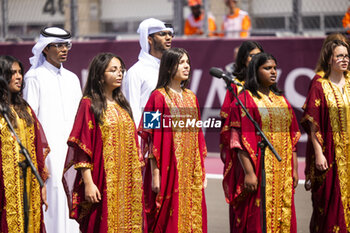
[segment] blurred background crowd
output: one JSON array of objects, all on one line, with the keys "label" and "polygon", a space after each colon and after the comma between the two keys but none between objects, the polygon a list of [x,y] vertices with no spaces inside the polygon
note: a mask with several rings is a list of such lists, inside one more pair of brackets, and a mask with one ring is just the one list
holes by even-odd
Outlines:
[{"label": "blurred background crowd", "polygon": [[[127,39],[137,37],[136,31],[139,24],[145,18],[153,17],[172,24],[175,29],[176,36],[192,36],[186,32],[188,18],[197,11],[198,15],[194,23],[200,24],[202,32],[194,34],[201,37],[214,36],[238,37],[255,36],[275,36],[279,37],[290,36],[322,36],[334,32],[345,32],[349,29],[350,15],[347,11],[350,4],[349,0],[309,0],[305,1],[299,0],[197,0],[192,1],[182,0],[149,0],[145,1],[133,0],[1,0],[1,9],[0,13],[1,19],[1,30],[0,41],[15,41],[34,40],[43,26],[58,26],[70,30],[76,39]],[[236,18],[235,25],[231,25],[231,28],[224,28],[225,20]],[[248,33],[232,33],[240,30],[246,31]]]}]

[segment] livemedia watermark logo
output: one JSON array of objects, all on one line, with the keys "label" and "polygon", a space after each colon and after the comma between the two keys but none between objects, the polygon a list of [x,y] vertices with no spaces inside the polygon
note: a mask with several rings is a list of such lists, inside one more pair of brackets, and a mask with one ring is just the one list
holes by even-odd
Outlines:
[{"label": "livemedia watermark logo", "polygon": [[155,111],[148,111],[150,112],[145,111],[143,117],[143,129],[158,129],[162,128],[164,130],[177,130],[187,129],[191,130],[196,131],[201,128],[210,129],[220,129],[221,127],[222,121],[215,118],[209,118],[205,120],[199,120],[194,116],[190,114],[180,115],[181,114],[167,115],[163,114],[159,110]]},{"label": "livemedia watermark logo", "polygon": [[155,111],[146,112],[142,113],[144,114],[143,119],[144,119],[143,124],[143,128],[146,129],[160,129],[161,127],[161,114],[158,109],[155,113]]}]

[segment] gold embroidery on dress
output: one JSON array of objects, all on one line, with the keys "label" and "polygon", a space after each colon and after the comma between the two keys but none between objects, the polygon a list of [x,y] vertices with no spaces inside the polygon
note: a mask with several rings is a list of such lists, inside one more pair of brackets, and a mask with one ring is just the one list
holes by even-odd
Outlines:
[{"label": "gold embroidery on dress", "polygon": [[262,99],[252,96],[257,106],[261,117],[262,129],[266,136],[282,159],[280,163],[273,154],[267,147],[265,153],[266,185],[266,206],[267,226],[268,232],[290,232],[292,209],[292,189],[293,185],[292,170],[292,140],[290,132],[290,128],[292,120],[292,115],[284,98],[276,95],[272,92],[267,96],[261,93],[259,93]]},{"label": "gold embroidery on dress", "polygon": [[320,128],[318,124],[314,119],[313,117],[308,114],[307,114],[302,118],[301,123],[309,121],[310,122],[317,128],[317,131],[315,133],[316,137],[320,144],[322,146],[324,142],[323,139],[323,138],[319,130]]},{"label": "gold embroidery on dress", "polygon": [[315,102],[315,107],[319,107],[320,106],[321,100],[320,99],[316,99]]},{"label": "gold embroidery on dress", "polygon": [[[204,170],[202,170],[200,153],[199,148],[198,136],[199,130],[191,127],[185,127],[181,128],[172,126],[173,133],[175,154],[177,162],[178,177],[182,177],[178,181],[179,196],[178,215],[178,232],[202,232],[202,204],[203,174],[205,174]],[[175,93],[171,92],[167,93],[163,88],[158,91],[163,94],[173,120],[171,121],[182,121],[186,122],[187,119],[194,119],[198,120],[198,110],[196,106],[196,98],[194,94],[187,90],[182,92],[183,98],[177,97]]]},{"label": "gold embroidery on dress", "polygon": [[70,138],[69,136],[69,141],[76,143],[79,147],[81,149],[91,157],[92,156],[92,152],[86,145],[82,143],[79,139],[72,136]]},{"label": "gold embroidery on dress", "polygon": [[257,152],[258,151],[254,151],[253,147],[252,149],[249,143],[248,142],[247,138],[243,135],[241,135],[241,139],[243,144],[247,150],[247,151],[250,155],[254,155],[252,158],[254,163],[254,167],[256,167],[257,157],[255,155]]},{"label": "gold embroidery on dress", "polygon": [[335,156],[338,171],[338,175],[340,188],[342,204],[344,209],[344,215],[347,231],[350,232],[350,152],[349,137],[350,131],[349,127],[350,115],[350,82],[347,78],[344,86],[344,90],[346,97],[344,100],[340,89],[335,86],[327,79],[320,80],[325,96],[327,102],[327,106],[329,111],[330,120],[333,136]]},{"label": "gold embroidery on dress", "polygon": [[260,207],[261,201],[258,197],[255,202],[255,205],[258,207]]},{"label": "gold embroidery on dress", "polygon": [[226,112],[222,111],[221,110],[220,115],[221,117],[226,118],[228,117],[228,114]]},{"label": "gold embroidery on dress", "polygon": [[80,163],[75,163],[74,165],[74,169],[88,168],[92,170],[93,170],[93,164],[92,164],[88,162],[78,162]]},{"label": "gold embroidery on dress", "polygon": [[222,128],[221,133],[223,133],[230,130],[230,127],[228,125],[224,125]]},{"label": "gold embroidery on dress", "polygon": [[332,232],[337,233],[339,233],[340,229],[340,227],[336,225],[333,227],[333,228]]},{"label": "gold embroidery on dress", "polygon": [[230,123],[230,127],[237,127],[237,128],[241,127],[241,125],[240,121],[231,121]]},{"label": "gold embroidery on dress", "polygon": [[[241,116],[242,118],[246,116],[246,112],[242,109],[241,110]],[[247,108],[247,110],[249,114],[249,110]]]},{"label": "gold embroidery on dress", "polygon": [[233,160],[230,160],[228,165],[225,171],[224,172],[224,176],[222,177],[226,177],[226,176],[231,169],[233,164],[232,161]]},{"label": "gold embroidery on dress", "polygon": [[94,128],[94,126],[91,120],[88,122],[88,126],[89,130],[95,129]]},{"label": "gold embroidery on dress", "polygon": [[108,104],[107,109],[104,114],[103,124],[101,128],[103,144],[103,150],[104,168],[106,176],[108,215],[108,232],[142,232],[143,227],[142,206],[142,185],[141,164],[135,139],[135,128],[134,123],[127,112],[117,104]]},{"label": "gold embroidery on dress", "polygon": [[[6,204],[4,208],[6,211],[6,219],[9,232],[24,232],[23,196],[23,187],[24,183],[22,178],[22,171],[18,164],[18,162],[24,161],[24,156],[19,153],[20,149],[18,144],[12,136],[7,128],[2,127],[0,138],[2,145],[1,149],[2,157],[2,165],[4,186],[5,192]],[[27,169],[27,179],[25,183],[27,189],[29,213],[28,232],[32,233],[36,233],[40,232],[41,222],[41,192],[40,186],[36,178],[32,173],[30,166]],[[34,124],[28,127],[25,121],[19,118],[15,112],[18,127],[14,130],[21,140],[23,145],[26,147],[35,167],[37,168],[35,144]],[[3,118],[0,119],[1,123],[4,127],[6,124]],[[26,110],[31,114],[29,108]]]}]

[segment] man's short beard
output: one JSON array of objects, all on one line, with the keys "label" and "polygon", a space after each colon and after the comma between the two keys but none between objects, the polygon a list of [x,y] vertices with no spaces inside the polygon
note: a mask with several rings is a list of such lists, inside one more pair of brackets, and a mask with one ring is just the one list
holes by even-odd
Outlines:
[{"label": "man's short beard", "polygon": [[152,38],[153,42],[153,47],[154,51],[158,51],[162,53],[168,49],[166,47],[161,44],[163,43],[158,42],[156,39]]}]

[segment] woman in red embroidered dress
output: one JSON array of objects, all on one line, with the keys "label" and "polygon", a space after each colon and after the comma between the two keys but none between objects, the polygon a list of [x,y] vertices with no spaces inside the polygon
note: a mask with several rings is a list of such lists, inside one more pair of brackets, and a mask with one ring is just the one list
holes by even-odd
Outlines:
[{"label": "woman in red embroidered dress", "polygon": [[[20,152],[20,148],[17,142],[12,135],[3,116],[0,113],[0,220],[0,232],[25,232],[24,214],[23,207],[23,185],[25,184],[27,188],[28,207],[29,209],[27,231],[35,233],[42,233],[46,232],[43,219],[42,204],[45,204],[47,211],[46,192],[46,186],[41,189],[37,180],[30,167],[27,168],[27,180],[23,183],[22,170],[18,163],[24,161],[25,157]],[[0,56],[0,74],[5,79],[0,81],[0,105],[9,107],[8,114],[10,121],[14,127],[16,133],[24,146],[28,151],[31,157],[33,163],[44,182],[48,177],[48,172],[45,166],[45,159],[49,151],[49,148],[42,128],[34,113],[27,103],[21,96],[23,88],[23,77],[24,71],[21,62],[12,56]]]},{"label": "woman in red embroidered dress", "polygon": [[[243,84],[244,84],[244,80],[247,74],[247,69],[249,64],[251,60],[255,55],[264,51],[262,47],[258,42],[254,41],[244,41],[240,46],[237,54],[236,63],[234,63],[233,68],[232,75],[237,78],[235,80]],[[226,119],[228,116],[230,112],[230,106],[231,104],[235,99],[232,93],[228,90],[227,90],[220,114],[222,118]],[[231,84],[231,85],[233,89],[236,94],[242,89],[233,84]]]},{"label": "woman in red embroidered dress", "polygon": [[138,144],[137,134],[130,107],[121,91],[121,85],[125,67],[123,61],[117,56],[110,53],[101,53],[94,58],[90,65],[88,78],[72,131],[68,141],[69,148],[66,161],[63,180],[69,203],[71,217],[78,221],[81,232],[97,232],[101,233],[108,232],[144,232],[142,174],[141,175],[142,159]]},{"label": "woman in red embroidered dress", "polygon": [[312,80],[311,84],[310,82],[309,91],[312,85],[313,86],[317,79],[322,78],[324,77],[325,73],[321,65],[323,60],[322,55],[323,50],[324,52],[325,46],[326,44],[332,41],[337,40],[343,41],[343,42],[348,44],[349,46],[349,40],[344,34],[338,33],[333,33],[329,35],[328,35],[323,42],[320,54],[318,61],[316,65],[315,72],[316,73]]},{"label": "woman in red embroidered dress", "polygon": [[139,129],[144,145],[144,152],[148,153],[148,157],[144,180],[147,221],[149,232],[159,233],[196,232],[207,232],[207,216],[204,190],[205,182],[204,159],[206,152],[205,142],[201,128],[187,122],[200,122],[200,113],[197,99],[193,92],[185,88],[190,75],[190,62],[188,54],[183,48],[173,48],[164,52],[160,64],[159,79],[156,89],[151,95],[146,105]]},{"label": "woman in red embroidered dress", "polygon": [[324,72],[324,76],[319,78],[313,82],[304,105],[304,115],[302,120],[302,124],[309,136],[307,147],[305,175],[306,173],[306,188],[312,190],[313,213],[310,224],[310,232],[350,232],[350,148],[349,144],[350,136],[350,84],[349,61],[349,48],[348,44],[338,40],[328,42],[321,53],[320,66]]},{"label": "woman in red embroidered dress", "polygon": [[[235,100],[234,95],[228,90],[227,90],[220,114],[222,118],[223,124],[220,140],[221,158],[224,163],[224,168],[223,173],[224,177],[223,182],[223,187],[227,203],[229,203],[229,207],[230,231],[233,232],[233,221],[234,217],[233,212],[233,196],[235,192],[234,167],[240,166],[237,156],[235,151],[229,149],[229,137],[224,137],[230,135],[224,132],[230,129],[229,121],[231,120],[227,119],[230,112],[230,107],[231,103]],[[249,63],[254,56],[259,53],[264,52],[262,46],[258,42],[254,41],[244,41],[239,48],[236,61],[232,74],[236,77],[236,81],[240,82],[243,86],[247,72],[247,68]],[[232,88],[236,95],[240,92],[242,88],[231,83]]]},{"label": "woman in red embroidered dress", "polygon": [[[296,218],[294,204],[294,190],[298,183],[297,166],[296,144],[300,136],[298,125],[293,111],[289,103],[277,88],[276,83],[277,75],[275,58],[271,54],[261,53],[254,56],[248,67],[248,74],[245,83],[245,87],[248,91],[240,93],[239,98],[265,134],[282,159],[279,163],[273,154],[267,147],[265,153],[266,185],[266,220],[267,232],[296,232]],[[240,106],[235,107],[235,100],[231,106],[230,122],[231,130],[226,132],[230,134],[230,146],[232,150],[236,150],[241,166],[232,167],[235,181],[233,200],[234,218],[232,232],[262,232],[261,223],[261,198],[260,193],[261,169],[260,164],[261,152],[258,148],[258,142],[262,139],[257,135],[253,124],[248,118]]]}]

